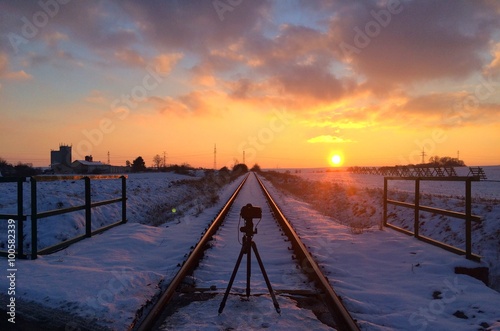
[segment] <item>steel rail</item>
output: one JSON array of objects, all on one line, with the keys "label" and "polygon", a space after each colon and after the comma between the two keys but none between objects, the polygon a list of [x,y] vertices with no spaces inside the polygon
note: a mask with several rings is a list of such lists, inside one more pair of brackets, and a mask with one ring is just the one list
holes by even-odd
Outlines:
[{"label": "steel rail", "polygon": [[[279,224],[292,243],[293,248],[296,256],[301,258],[301,267],[303,271],[315,281],[318,286],[323,292],[323,299],[329,308],[336,323],[339,330],[359,331],[359,328],[322,272],[300,239],[297,234],[272,198],[262,182],[256,174],[254,174]],[[162,313],[174,295],[178,287],[189,272],[195,268],[205,249],[206,244],[213,236],[223,221],[236,197],[245,183],[250,173],[242,180],[242,181],[231,197],[211,224],[190,254],[165,291],[161,294],[159,298],[144,318],[140,319],[136,318],[128,330],[139,331],[151,330],[157,324]]]},{"label": "steel rail", "polygon": [[245,183],[250,174],[249,172],[244,178],[228,201],[224,206],[203,235],[182,266],[170,283],[166,290],[162,293],[157,301],[147,314],[145,318],[140,321],[135,321],[128,329],[142,331],[151,330],[157,322],[163,311],[175,293],[176,290],[186,276],[197,264],[202,255],[206,245],[216,232],[227,214],[236,197]]},{"label": "steel rail", "polygon": [[331,309],[332,311],[332,315],[340,330],[359,331],[359,327],[345,307],[337,294],[332,287],[328,280],[323,274],[321,270],[289,222],[281,211],[260,179],[257,175],[255,175],[260,185],[262,190],[268,201],[270,206],[273,211],[274,215],[282,228],[285,232],[292,243],[292,247],[297,257],[301,256],[301,262],[299,264],[304,272],[316,281],[317,285],[325,292],[325,300]]}]

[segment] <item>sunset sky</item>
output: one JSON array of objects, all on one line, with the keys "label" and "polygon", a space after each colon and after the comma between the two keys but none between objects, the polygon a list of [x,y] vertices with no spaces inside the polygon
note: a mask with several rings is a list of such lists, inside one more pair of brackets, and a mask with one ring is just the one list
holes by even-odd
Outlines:
[{"label": "sunset sky", "polygon": [[333,154],[341,155],[343,166],[379,166],[421,162],[422,149],[426,152],[425,162],[433,155],[459,157],[468,165],[500,165],[500,1],[427,1],[359,1],[295,0],[105,1],[55,0],[27,1],[0,0],[0,157],[12,163],[29,162],[36,166],[49,166],[51,149],[58,149],[60,143],[73,145],[73,160],[92,154],[95,160],[107,161],[109,151],[111,164],[123,165],[141,155],[150,167],[154,155],[166,153],[167,163],[188,163],[193,166],[212,168],[214,164],[214,144],[217,149],[217,168],[245,160],[250,167],[257,162],[262,168],[327,167]]}]

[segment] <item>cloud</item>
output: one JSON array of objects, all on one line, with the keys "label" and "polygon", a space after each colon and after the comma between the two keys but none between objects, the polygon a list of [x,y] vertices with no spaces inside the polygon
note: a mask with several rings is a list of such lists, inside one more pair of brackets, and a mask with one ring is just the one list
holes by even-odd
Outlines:
[{"label": "cloud", "polygon": [[20,71],[12,72],[7,72],[0,76],[2,78],[9,80],[23,81],[30,80],[34,77],[23,70],[18,70]]},{"label": "cloud", "polygon": [[500,43],[497,43],[493,48],[491,52],[492,57],[492,61],[486,66],[485,71],[485,75],[492,75],[497,77],[500,76]]},{"label": "cloud", "polygon": [[131,66],[138,66],[143,67],[145,64],[145,60],[142,55],[137,52],[137,51],[129,49],[121,49],[114,52],[114,58],[118,61],[126,65]]},{"label": "cloud", "polygon": [[318,121],[311,121],[309,120],[304,122],[309,126],[323,128],[327,127],[329,128],[348,129],[361,129],[369,127],[374,125],[374,123],[367,121],[355,121],[351,119],[345,118],[340,120],[334,121],[330,120]]},{"label": "cloud", "polygon": [[180,115],[203,115],[212,112],[217,109],[226,107],[227,100],[224,95],[222,95],[215,91],[211,90],[197,90],[175,97],[168,96],[166,97],[152,97],[148,99],[160,113],[172,113]]},{"label": "cloud", "polygon": [[68,35],[64,34],[59,31],[55,31],[53,32],[49,32],[43,35],[43,38],[46,43],[51,47],[55,47],[61,41],[68,41],[69,39]]},{"label": "cloud", "polygon": [[103,92],[99,90],[92,90],[89,94],[84,100],[87,102],[97,104],[108,104],[109,102],[107,98]]},{"label": "cloud", "polygon": [[178,62],[180,60],[184,57],[182,53],[173,53],[171,54],[161,54],[155,57],[154,60],[154,65],[156,69],[156,71],[161,73],[164,74],[169,73]]},{"label": "cloud", "polygon": [[[356,72],[367,77],[369,83],[374,89],[377,85],[390,86],[440,78],[462,78],[482,68],[484,61],[483,53],[488,51],[490,41],[495,31],[499,28],[498,3],[487,1],[470,2],[449,0],[436,2],[429,0],[401,2],[397,14],[390,14],[381,19],[379,13],[383,11],[388,12],[385,4],[390,3],[369,1],[345,6],[342,10],[342,14],[334,17],[331,21],[330,30],[333,40],[339,47],[343,43],[356,47],[358,51],[341,52]],[[374,17],[375,12],[382,24]]]},{"label": "cloud", "polygon": [[307,66],[298,65],[291,66],[279,73],[274,78],[276,83],[280,85],[285,93],[302,97],[310,97],[318,100],[327,101],[333,101],[338,99],[344,94],[345,90],[343,82],[330,73],[324,67],[320,66],[306,65]]},{"label": "cloud", "polygon": [[5,53],[0,52],[0,75],[1,75],[7,71],[8,67],[8,55]]},{"label": "cloud", "polygon": [[22,81],[31,80],[33,77],[29,74],[24,71],[25,70],[11,71],[9,69],[9,57],[7,53],[1,52],[0,53],[0,78],[7,80],[16,81]]},{"label": "cloud", "polygon": [[340,137],[328,135],[321,135],[307,140],[308,143],[325,143],[334,144],[345,143],[349,143],[354,142],[350,139],[345,139]]},{"label": "cloud", "polygon": [[233,7],[233,10],[225,13],[223,22],[221,21],[212,1],[197,0],[191,1],[157,1],[139,2],[130,0],[123,2],[122,9],[137,22],[142,22],[138,26],[141,36],[151,42],[160,49],[193,51],[199,54],[207,54],[210,49],[228,45],[255,29],[263,18],[262,14],[268,11],[271,6],[267,0],[242,1]]},{"label": "cloud", "polygon": [[[14,79],[30,79],[28,67],[41,64],[74,69],[76,64],[87,67],[103,66],[107,75],[120,75],[111,66],[143,67],[153,65],[159,73],[171,73],[180,62],[187,75],[175,77],[177,87],[173,91],[157,90],[158,96],[150,98],[153,106],[164,112],[200,114],[212,109],[223,109],[244,103],[257,109],[285,108],[298,114],[303,124],[317,128],[358,129],[383,125],[441,125],[448,123],[454,104],[468,96],[464,82],[478,71],[500,76],[500,52],[495,33],[499,28],[499,4],[494,1],[406,0],[400,2],[400,10],[387,17],[388,5],[398,0],[337,1],[319,0],[313,2],[301,0],[283,5],[268,0],[234,1],[222,20],[212,1],[116,1],[71,1],[59,10],[22,51],[16,66],[8,63],[8,58],[0,56],[0,75]],[[41,9],[37,2],[1,2],[5,20],[0,23],[1,31],[21,33],[23,16],[30,18]],[[414,90],[439,79],[456,84],[454,92],[427,89],[426,93]],[[344,42],[359,50],[347,55],[339,46]],[[491,98],[476,108],[481,109],[494,105],[495,99]],[[357,31],[370,35],[364,46],[355,43],[364,39]],[[87,99],[97,101],[100,96],[90,94]],[[477,117],[471,115],[461,123],[467,123]],[[5,32],[0,43],[5,46]],[[280,11],[285,6],[287,13]]]}]

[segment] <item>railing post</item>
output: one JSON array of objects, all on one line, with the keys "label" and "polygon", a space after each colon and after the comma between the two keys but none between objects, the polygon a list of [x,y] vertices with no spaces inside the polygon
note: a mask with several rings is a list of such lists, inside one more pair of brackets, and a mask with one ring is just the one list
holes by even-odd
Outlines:
[{"label": "railing post", "polygon": [[91,195],[90,178],[88,177],[84,177],[85,189],[85,217],[86,223],[85,221],[86,229],[86,237],[91,237],[92,230],[91,227]]},{"label": "railing post", "polygon": [[127,194],[126,193],[126,178],[125,176],[121,176],[122,184],[122,219],[121,223],[125,223],[127,222],[126,207]]},{"label": "railing post", "polygon": [[[384,182],[383,205],[383,223],[382,221],[383,226],[387,226],[387,205],[388,191],[387,193],[388,187],[388,180],[385,176],[384,178]],[[380,228],[382,229],[382,225]]]},{"label": "railing post", "polygon": [[24,235],[23,231],[24,221],[23,208],[24,204],[23,195],[23,183],[25,179],[20,177],[17,183],[17,195],[18,193],[17,201],[17,212],[18,216],[17,229],[17,246],[18,255],[21,259],[24,257],[23,244]]},{"label": "railing post", "polygon": [[37,183],[35,178],[31,176],[31,241],[32,239],[31,248],[31,259],[37,259]]},{"label": "railing post", "polygon": [[471,184],[471,179],[466,179],[466,192],[465,205],[466,211],[465,209],[466,217],[466,236],[465,240],[466,256],[467,259],[472,259],[472,222],[472,207]]},{"label": "railing post", "polygon": [[415,185],[414,210],[414,237],[418,238],[419,236],[419,222],[420,194],[420,178],[416,178],[415,181]]}]

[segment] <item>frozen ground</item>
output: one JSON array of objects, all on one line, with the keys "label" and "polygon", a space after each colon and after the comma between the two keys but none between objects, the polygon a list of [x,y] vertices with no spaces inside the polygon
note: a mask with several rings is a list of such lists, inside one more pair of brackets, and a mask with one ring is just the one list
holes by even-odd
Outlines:
[{"label": "frozen ground", "polygon": [[[273,180],[278,186],[310,203],[312,207],[330,216],[340,223],[350,226],[353,232],[360,232],[380,224],[382,218],[383,176],[353,174],[344,171],[336,172],[327,172],[323,169],[304,169],[299,171],[289,170],[280,170],[280,173],[288,172],[305,180],[299,182],[280,180]],[[472,251],[482,256],[482,260],[490,269],[490,286],[500,292],[500,167],[484,167],[489,180],[472,183],[472,194],[473,198],[472,213],[482,217],[482,222],[473,224],[472,239]],[[465,183],[461,183],[428,181],[420,183],[421,205],[461,212],[465,212]],[[460,248],[465,249],[465,221],[434,214],[422,212],[420,216],[421,234]],[[389,197],[393,199],[413,203],[414,181],[390,181],[389,186]],[[413,210],[389,205],[389,222],[401,227],[413,230]],[[469,168],[456,168],[459,175],[467,175]]]},{"label": "frozen ground", "polygon": [[500,330],[500,311],[498,307],[500,294],[473,278],[462,275],[455,275],[453,271],[455,266],[477,267],[477,263],[466,260],[462,257],[416,240],[403,234],[390,230],[379,231],[376,225],[361,232],[355,231],[348,225],[342,225],[316,212],[312,206],[273,189],[274,195],[304,241],[311,246],[313,254],[328,273],[330,281],[336,290],[342,297],[347,308],[357,320],[362,330]]},{"label": "frozen ground", "polygon": [[[141,174],[129,176],[128,207],[129,223],[82,241],[60,252],[31,261],[17,261],[16,299],[34,301],[42,305],[82,317],[115,330],[124,330],[135,317],[135,312],[173,277],[186,252],[199,238],[201,228],[210,221],[238,183],[234,182],[219,189],[220,200],[211,208],[201,208],[205,199],[180,199],[178,204],[171,205],[176,197],[193,195],[188,186],[177,182],[180,178],[171,174]],[[300,234],[328,273],[330,280],[364,330],[500,330],[500,294],[471,277],[453,274],[453,266],[475,266],[475,263],[390,230],[379,231],[377,226],[364,228],[356,233],[345,218],[334,220],[315,211],[313,207],[277,190],[273,189],[287,216],[291,218]],[[264,328],[290,330],[316,329],[317,321],[312,314],[297,307],[292,300],[279,296],[283,312],[279,318],[264,294],[245,302],[229,300],[223,315],[213,314],[221,298],[190,304],[171,317],[170,328],[218,330],[220,324],[243,330]],[[145,224],[158,215],[168,218],[168,223],[155,227]],[[0,195],[1,213],[13,206],[3,190]],[[47,204],[61,202],[66,205],[73,198],[55,194],[56,198],[47,198]],[[52,227],[41,228],[51,234],[41,234],[48,244],[57,239]],[[110,210],[102,213],[103,221],[116,221]],[[7,277],[0,277],[0,288],[8,289]],[[497,216],[497,203],[491,206],[492,214]],[[363,218],[368,217],[370,211],[357,213]],[[78,223],[78,215],[69,221]],[[348,196],[354,201],[357,194]],[[6,300],[5,289],[1,298]]]}]

